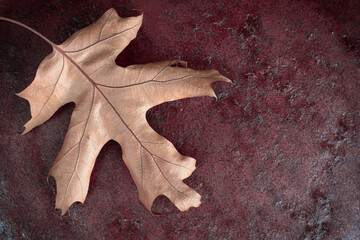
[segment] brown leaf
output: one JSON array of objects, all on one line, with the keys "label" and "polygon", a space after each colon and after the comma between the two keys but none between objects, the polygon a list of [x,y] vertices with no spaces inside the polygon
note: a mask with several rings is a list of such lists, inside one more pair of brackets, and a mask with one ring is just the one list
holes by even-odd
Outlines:
[{"label": "brown leaf", "polygon": [[179,154],[169,141],[155,132],[148,124],[145,117],[147,110],[156,105],[166,102],[189,97],[202,96],[216,97],[210,86],[212,82],[219,80],[230,82],[215,70],[203,71],[196,71],[186,67],[186,62],[178,60],[158,62],[140,65],[132,65],[125,68],[116,65],[115,58],[136,36],[142,22],[142,15],[128,18],[120,18],[114,9],[109,9],[98,21],[74,34],[61,45],[56,45],[50,42],[54,51],[43,60],[31,85],[17,95],[29,100],[32,119],[25,124],[24,134],[48,120],[62,105],[71,102],[76,104],[63,145],[49,174],[55,178],[57,187],[56,206],[64,214],[75,201],[84,202],[88,191],[90,177],[97,156],[106,142],[113,139],[121,145],[123,152],[123,158],[136,184],[141,200],[149,211],[155,198],[160,195],[165,195],[182,211],[199,206],[201,196],[195,191],[181,181],[190,176],[195,168],[195,159]]}]

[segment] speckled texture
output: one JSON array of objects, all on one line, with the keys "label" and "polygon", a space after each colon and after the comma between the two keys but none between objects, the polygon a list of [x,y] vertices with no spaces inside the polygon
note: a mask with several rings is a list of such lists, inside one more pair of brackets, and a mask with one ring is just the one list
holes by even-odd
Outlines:
[{"label": "speckled texture", "polygon": [[136,14],[132,9],[141,9],[144,13],[144,22],[138,36],[118,58],[117,63],[124,65],[176,58],[187,60],[191,68],[200,69],[216,68],[235,84],[217,83],[213,85],[219,101],[207,97],[189,99],[163,104],[148,111],[148,121],[155,130],[170,140],[181,153],[197,159],[197,170],[185,181],[203,196],[201,207],[181,213],[163,196],[156,200],[154,209],[166,213],[163,217],[152,217],[139,201],[135,186],[121,158],[121,148],[114,142],[109,142],[100,153],[91,178],[89,193],[84,205],[74,204],[65,216],[54,210],[55,184],[53,179],[47,185],[46,176],[62,144],[73,108],[71,104],[64,106],[47,122],[24,136],[20,136],[21,127],[30,117],[28,102],[13,95],[30,84],[41,61],[51,50],[50,46],[28,31],[9,23],[0,22],[0,139],[1,145],[0,184],[0,239],[334,239],[360,240],[360,161],[359,157],[360,93],[360,2],[355,0],[319,1],[177,1],[173,0],[155,1],[49,1],[31,0],[24,1],[2,0],[0,4],[0,15],[20,21],[36,29],[56,43],[61,43],[74,32],[92,23],[112,6],[124,17]]}]

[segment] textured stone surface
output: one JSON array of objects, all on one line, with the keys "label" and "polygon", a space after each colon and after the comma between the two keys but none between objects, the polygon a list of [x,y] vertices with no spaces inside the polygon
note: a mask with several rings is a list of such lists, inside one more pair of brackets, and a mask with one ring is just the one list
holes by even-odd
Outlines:
[{"label": "textured stone surface", "polygon": [[91,178],[89,193],[84,205],[74,204],[65,216],[54,210],[55,182],[51,179],[48,186],[46,176],[62,144],[73,108],[71,104],[64,106],[47,122],[24,136],[20,136],[21,127],[30,117],[28,102],[13,95],[31,83],[40,62],[52,49],[38,37],[25,30],[10,23],[0,22],[0,157],[0,239],[9,239],[349,239],[360,239],[360,188],[359,130],[360,120],[360,2],[355,0],[319,1],[176,1],[172,0],[156,1],[79,1],[1,0],[0,15],[20,21],[34,28],[56,43],[61,43],[77,30],[91,24],[112,6],[124,17],[134,15],[133,9],[141,9],[144,13],[144,22],[138,36],[118,58],[117,63],[124,65],[176,58],[187,60],[193,69],[216,69],[234,81],[233,85],[217,82],[213,86],[220,99],[196,98],[163,104],[148,111],[148,120],[155,130],[170,140],[181,153],[197,159],[197,170],[185,181],[202,195],[202,206],[181,214],[164,196],[156,200],[154,209],[167,214],[161,217],[152,217],[138,199],[136,188],[121,158],[121,148],[114,142],[109,142],[100,153]]}]

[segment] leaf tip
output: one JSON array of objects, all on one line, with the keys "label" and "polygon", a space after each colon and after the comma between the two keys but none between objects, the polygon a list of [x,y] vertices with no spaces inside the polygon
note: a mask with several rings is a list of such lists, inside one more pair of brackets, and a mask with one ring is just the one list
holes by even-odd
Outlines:
[{"label": "leaf tip", "polygon": [[210,91],[212,92],[208,95],[211,97],[215,98],[216,103],[218,100],[218,98],[215,92],[214,91]]},{"label": "leaf tip", "polygon": [[24,126],[22,126],[19,132],[21,135],[24,135],[30,131],[26,128],[25,124]]},{"label": "leaf tip", "polygon": [[57,205],[55,205],[54,210],[57,211],[57,209],[60,213],[60,216],[64,216],[66,214],[67,210],[65,210],[61,207],[60,207]]},{"label": "leaf tip", "polygon": [[230,79],[218,73],[218,80],[216,81],[225,81],[223,82],[233,83]]},{"label": "leaf tip", "polygon": [[61,210],[63,209],[55,208],[55,210],[59,210],[60,212],[60,216],[64,216],[65,215],[65,211]]},{"label": "leaf tip", "polygon": [[195,198],[194,203],[192,207],[199,207],[201,204],[201,195],[199,195]]},{"label": "leaf tip", "polygon": [[24,98],[24,93],[23,92],[25,91],[22,91],[14,94],[19,97]]},{"label": "leaf tip", "polygon": [[24,135],[31,131],[35,126],[34,125],[33,118],[29,120],[25,125],[21,127],[21,131],[22,131],[21,135]]},{"label": "leaf tip", "polygon": [[54,209],[57,210],[61,211],[60,212],[60,215],[63,216],[66,214],[70,206],[62,206],[60,207],[56,205]]},{"label": "leaf tip", "polygon": [[233,84],[234,84],[233,81],[225,77],[223,77],[223,81]]}]

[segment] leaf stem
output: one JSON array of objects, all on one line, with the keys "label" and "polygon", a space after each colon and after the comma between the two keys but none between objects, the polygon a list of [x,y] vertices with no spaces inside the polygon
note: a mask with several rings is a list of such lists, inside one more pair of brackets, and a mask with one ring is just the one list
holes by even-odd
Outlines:
[{"label": "leaf stem", "polygon": [[53,47],[54,47],[57,45],[51,41],[40,33],[35,30],[32,28],[20,22],[4,17],[0,17],[0,20],[6,21],[20,26],[32,32],[41,38],[48,43]]}]

